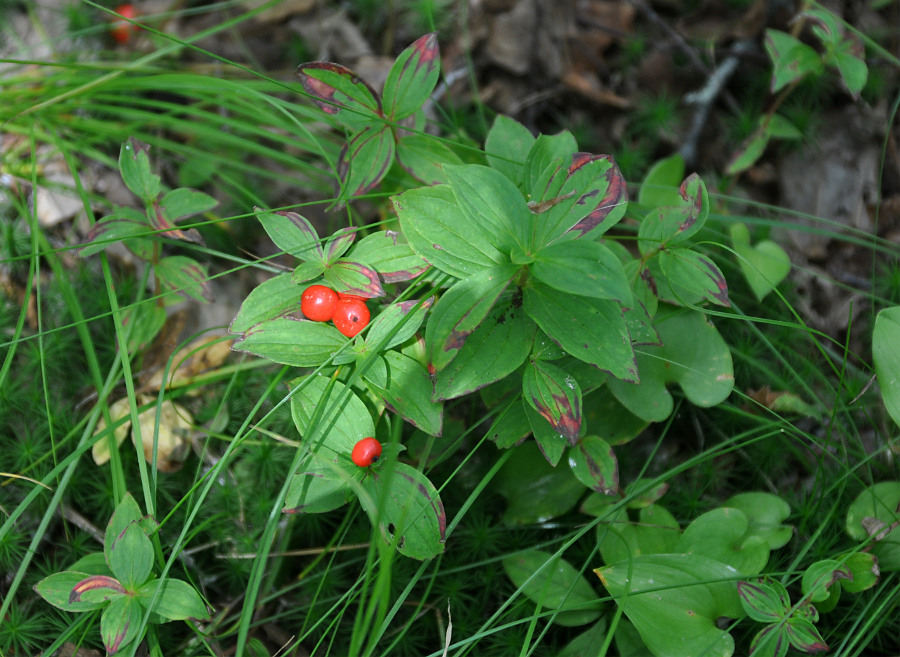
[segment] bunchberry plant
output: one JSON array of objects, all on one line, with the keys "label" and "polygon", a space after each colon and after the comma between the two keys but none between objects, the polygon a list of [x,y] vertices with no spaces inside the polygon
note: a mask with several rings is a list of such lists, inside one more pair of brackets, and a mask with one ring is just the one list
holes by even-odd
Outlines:
[{"label": "bunchberry plant", "polygon": [[35,591],[46,601],[64,611],[81,612],[101,610],[100,625],[101,638],[109,654],[114,654],[127,645],[141,640],[149,622],[156,624],[179,620],[205,620],[209,618],[209,609],[195,589],[185,581],[169,578],[162,579],[155,576],[154,550],[150,536],[157,531],[158,525],[153,518],[141,515],[138,505],[127,493],[113,513],[105,532],[103,553],[90,554],[72,565],[71,569],[48,576],[35,585]]}]

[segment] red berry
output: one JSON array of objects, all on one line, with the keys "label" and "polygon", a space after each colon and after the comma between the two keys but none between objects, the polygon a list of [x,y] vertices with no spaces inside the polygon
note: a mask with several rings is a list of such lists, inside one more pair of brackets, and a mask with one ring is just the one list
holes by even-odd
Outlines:
[{"label": "red berry", "polygon": [[335,307],[332,319],[336,328],[344,335],[348,337],[352,337],[356,335],[369,324],[370,313],[367,307],[363,301],[359,299],[340,299],[337,303]]},{"label": "red berry", "polygon": [[355,444],[351,454],[351,458],[354,464],[360,467],[368,467],[378,460],[382,452],[382,446],[380,442],[372,437],[366,437]]},{"label": "red berry", "polygon": [[[121,19],[115,18],[110,29],[111,36],[117,43],[124,44],[130,40],[132,33],[138,29],[137,26]],[[135,7],[131,4],[121,4],[114,11],[124,17],[132,20],[136,18],[137,14]]]},{"label": "red berry", "polygon": [[311,285],[304,290],[301,299],[301,312],[307,318],[313,321],[327,321],[331,320],[338,302],[338,295],[331,289],[325,286],[319,285]]}]

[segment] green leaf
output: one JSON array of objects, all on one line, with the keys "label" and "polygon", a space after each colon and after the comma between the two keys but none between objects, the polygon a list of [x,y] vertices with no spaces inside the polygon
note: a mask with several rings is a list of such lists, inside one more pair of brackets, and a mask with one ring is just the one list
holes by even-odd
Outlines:
[{"label": "green leaf", "polygon": [[413,189],[391,198],[404,235],[415,252],[438,269],[457,278],[463,278],[509,260],[488,242],[487,235],[481,225],[471,220],[459,209],[450,186],[438,185]]},{"label": "green leaf", "polygon": [[876,318],[872,339],[872,354],[878,383],[886,410],[895,423],[900,425],[900,347],[900,306],[881,309]]},{"label": "green leaf", "polygon": [[301,64],[296,73],[302,84],[304,90],[325,113],[337,117],[346,125],[352,128],[358,128],[362,126],[381,125],[375,123],[379,117],[383,117],[381,103],[375,90],[352,70],[338,64],[320,61]]},{"label": "green leaf", "polygon": [[339,201],[341,205],[349,199],[365,194],[372,189],[382,180],[393,163],[396,145],[394,135],[390,126],[377,125],[368,127],[354,134],[342,148],[338,157],[337,171],[340,183]]},{"label": "green leaf", "polygon": [[507,449],[519,443],[532,433],[532,428],[520,395],[507,401],[495,418],[485,435],[487,439],[494,441],[497,447],[501,449]]},{"label": "green leaf", "polygon": [[804,596],[808,595],[811,602],[820,602],[829,598],[831,586],[839,581],[852,579],[852,573],[848,567],[833,559],[827,559],[815,562],[804,571],[802,582],[802,589]]},{"label": "green leaf", "polygon": [[491,310],[479,326],[469,335],[453,360],[435,375],[433,398],[437,400],[451,399],[469,394],[512,373],[525,361],[531,349],[535,334],[536,326],[525,314],[520,306],[499,302]]},{"label": "green leaf", "polygon": [[725,169],[726,174],[732,176],[747,170],[761,157],[770,139],[770,135],[767,132],[764,127],[760,126],[750,134],[732,154]]},{"label": "green leaf", "polygon": [[763,240],[751,247],[749,231],[744,223],[735,223],[731,229],[731,239],[742,272],[755,296],[760,301],[790,274],[791,264],[788,254],[778,245],[770,240]]},{"label": "green leaf", "polygon": [[138,592],[138,598],[144,607],[149,608],[149,604],[159,588],[159,594],[152,606],[152,611],[169,621],[193,619],[199,621],[209,620],[210,616],[209,609],[197,591],[188,583],[182,580],[168,578],[164,580],[155,579],[143,585]]},{"label": "green leaf", "polygon": [[75,255],[81,257],[88,257],[102,251],[118,242],[127,240],[142,236],[149,240],[150,229],[145,216],[141,213],[130,208],[124,208],[100,220],[93,225],[79,247],[73,250]]},{"label": "green leaf", "polygon": [[101,616],[100,632],[102,641],[109,655],[114,654],[138,638],[142,617],[141,605],[136,598],[129,596],[123,596],[110,602],[109,606],[104,610]]},{"label": "green leaf", "polygon": [[750,654],[754,657],[785,657],[789,649],[790,645],[787,635],[786,626],[781,624],[774,624],[766,627],[759,631],[750,644]]},{"label": "green leaf", "polygon": [[265,281],[251,291],[241,304],[239,311],[229,328],[230,333],[240,334],[265,321],[277,318],[299,310],[303,291],[307,287],[293,283],[291,274],[285,273]]},{"label": "green leaf", "polygon": [[569,445],[569,439],[563,435],[530,405],[523,401],[524,410],[535,442],[548,463],[556,468]]},{"label": "green leaf", "polygon": [[638,435],[648,426],[648,422],[634,414],[622,405],[611,392],[609,386],[604,385],[586,396],[583,404],[585,421],[592,432],[602,437],[613,446],[629,442]]},{"label": "green leaf", "polygon": [[84,572],[71,570],[52,574],[38,582],[34,587],[35,592],[51,605],[68,612],[84,612],[99,609],[105,606],[110,600],[124,595],[124,589],[119,582],[110,576],[91,574]]},{"label": "green leaf", "polygon": [[708,193],[702,179],[696,174],[692,174],[682,182],[679,191],[681,201],[678,205],[653,209],[644,217],[639,228],[638,245],[642,255],[649,256],[656,252],[681,244],[689,239],[701,229],[707,219],[709,211]]},{"label": "green leaf", "polygon": [[768,623],[778,622],[786,617],[790,611],[791,606],[786,592],[781,585],[766,578],[756,582],[742,581],[738,582],[738,593],[744,610],[750,618],[759,622]]},{"label": "green leaf", "polygon": [[524,307],[526,312],[548,336],[574,357],[591,364],[619,379],[637,381],[638,372],[630,339],[620,307],[613,301],[577,297],[561,294],[551,288],[532,281],[524,290]]},{"label": "green leaf", "polygon": [[674,248],[658,253],[659,265],[674,296],[672,301],[689,304],[696,295],[708,301],[726,307],[730,306],[727,283],[721,271],[710,258],[687,248]]},{"label": "green leaf", "polygon": [[584,493],[584,487],[572,474],[570,469],[562,467],[556,468],[550,465],[534,442],[529,441],[515,448],[513,454],[502,467],[495,478],[496,491],[507,500],[507,506],[503,516],[503,522],[507,524],[532,524],[560,516],[572,509]]},{"label": "green leaf", "polygon": [[459,210],[468,218],[468,222],[482,226],[490,244],[505,253],[509,253],[517,246],[526,250],[533,234],[534,216],[530,211],[521,193],[509,179],[498,171],[479,165],[447,165],[444,169]]},{"label": "green leaf", "polygon": [[141,521],[142,515],[139,506],[130,493],[126,492],[117,506],[106,527],[104,538],[104,553],[108,564],[111,558],[110,551],[117,538],[131,525]]},{"label": "green leaf", "polygon": [[581,427],[581,390],[577,380],[555,365],[546,361],[536,360],[526,365],[523,375],[523,399],[548,422],[554,430],[566,438],[572,446],[577,442]]},{"label": "green leaf", "polygon": [[270,211],[258,207],[254,208],[257,218],[272,241],[281,250],[303,261],[324,262],[324,253],[316,230],[306,218],[294,212],[278,211]]},{"label": "green leaf", "polygon": [[290,481],[282,512],[291,514],[304,513],[324,513],[341,507],[348,502],[348,494],[350,490],[349,475],[325,464],[313,463],[303,471],[292,475]]},{"label": "green leaf", "polygon": [[385,350],[402,343],[413,336],[421,325],[429,308],[432,304],[432,297],[422,302],[415,300],[393,303],[382,310],[379,314],[371,323],[365,337],[366,344],[374,348],[385,341],[380,350]]},{"label": "green leaf", "polygon": [[573,473],[582,483],[598,493],[605,495],[612,495],[619,491],[618,463],[612,449],[606,441],[596,436],[590,435],[583,438],[569,450],[569,463]]},{"label": "green leaf", "polygon": [[185,256],[170,256],[160,259],[154,266],[155,275],[164,288],[174,291],[184,298],[201,302],[211,302],[213,299],[206,269],[196,261]]},{"label": "green leaf", "polygon": [[392,461],[362,481],[361,487],[366,494],[360,496],[361,505],[369,517],[373,525],[377,527],[385,540],[395,545],[400,553],[411,558],[422,560],[433,558],[443,552],[446,532],[446,513],[437,491],[426,476],[411,466],[396,461]]},{"label": "green leaf", "polygon": [[131,136],[121,147],[118,163],[122,178],[126,186],[145,203],[149,203],[159,195],[161,190],[160,183],[160,177],[152,174],[148,154],[150,147]]},{"label": "green leaf", "polygon": [[647,421],[661,421],[668,417],[674,407],[671,395],[666,389],[666,383],[677,382],[691,402],[702,407],[715,406],[729,396],[734,386],[733,364],[728,346],[703,313],[687,310],[677,310],[667,307],[658,313],[656,324],[663,342],[663,347],[646,346],[637,356],[637,367],[641,377],[640,385],[611,379],[607,385],[619,401],[634,414]]},{"label": "green leaf", "polygon": [[69,570],[90,575],[102,575],[113,576],[106,562],[104,553],[101,551],[90,553],[82,557],[70,566]]},{"label": "green leaf", "polygon": [[388,283],[396,283],[414,279],[428,269],[429,265],[419,255],[414,252],[402,234],[394,231],[378,231],[365,237],[357,242],[351,253],[352,259],[368,263],[371,267],[375,269],[383,280]]},{"label": "green leaf", "polygon": [[865,86],[868,76],[868,69],[864,57],[864,46],[857,36],[848,32],[843,40],[830,49],[828,59],[829,63],[837,67],[846,86],[852,97],[856,100]]},{"label": "green leaf", "polygon": [[878,483],[863,491],[853,502],[847,512],[846,531],[855,540],[862,541],[871,536],[876,537],[871,550],[878,559],[878,564],[881,571],[888,572],[900,570],[900,527],[896,526],[900,518],[900,482],[888,481]]},{"label": "green leaf", "polygon": [[343,259],[328,263],[324,271],[324,279],[334,290],[347,294],[362,296],[368,298],[383,297],[385,293],[380,281],[378,274],[368,263]]},{"label": "green leaf", "polygon": [[877,559],[873,554],[866,552],[855,552],[839,557],[840,561],[851,573],[851,580],[841,581],[841,588],[850,593],[856,593],[867,590],[875,586],[880,578],[880,570]]},{"label": "green leaf", "polygon": [[383,100],[384,111],[389,119],[398,121],[408,116],[420,108],[430,96],[436,86],[440,73],[440,58],[439,47],[436,31],[419,38],[399,55],[390,69],[384,85]]},{"label": "green leaf", "polygon": [[570,172],[571,176],[563,186],[563,191],[569,189],[570,183],[574,185],[579,183],[581,173],[585,164],[589,164],[590,168],[584,168],[585,173],[603,172],[593,180],[576,197],[576,209],[579,205],[595,208],[568,230],[577,237],[587,239],[596,239],[600,237],[620,220],[625,214],[628,203],[627,182],[610,155],[595,155],[584,153],[576,153],[573,157]]},{"label": "green leaf", "polygon": [[525,126],[511,118],[503,115],[497,115],[487,136],[485,144],[485,150],[488,162],[490,166],[503,174],[518,186],[522,183],[524,164],[529,152],[535,141],[534,136]]},{"label": "green leaf", "polygon": [[684,178],[685,164],[683,157],[677,153],[673,155],[655,162],[645,175],[639,191],[637,201],[639,205],[649,207],[678,206],[681,198],[678,192],[679,185]]},{"label": "green leaf", "polygon": [[787,544],[793,536],[793,529],[781,523],[789,517],[791,512],[790,507],[786,501],[775,495],[763,492],[746,492],[733,496],[724,502],[723,506],[737,509],[743,512],[749,520],[748,534],[758,536],[765,540],[771,550],[777,549]]},{"label": "green leaf", "polygon": [[[630,522],[626,511],[622,510],[614,515],[606,517],[602,523],[597,525],[597,538],[598,546],[603,562],[610,565],[643,555],[673,553],[681,533],[679,523],[663,506],[651,504],[638,510],[638,522]],[[614,501],[607,497],[602,498],[608,504]]]},{"label": "green leaf", "polygon": [[127,345],[127,351],[132,354],[150,345],[167,321],[167,313],[165,307],[152,300],[148,300],[139,304],[123,308],[122,313],[122,324],[128,334]]},{"label": "green leaf", "polygon": [[549,553],[536,550],[526,550],[503,559],[503,567],[507,575],[521,592],[541,608],[557,611],[549,620],[560,626],[571,627],[583,625],[597,620],[601,613],[602,604],[586,578],[574,567],[566,561]]},{"label": "green leaf", "polygon": [[765,47],[768,54],[773,63],[773,70],[771,86],[771,92],[775,93],[787,85],[808,75],[818,75],[823,69],[821,57],[814,49],[788,34],[774,29],[766,29]]},{"label": "green leaf", "polygon": [[758,536],[748,533],[749,521],[742,511],[730,508],[717,508],[701,515],[686,527],[674,551],[680,553],[704,555],[732,567],[744,577],[755,576],[762,572],[769,558],[769,548],[767,543]]},{"label": "green leaf", "polygon": [[556,242],[536,252],[534,261],[528,269],[533,276],[550,287],[566,293],[603,299],[614,299],[627,306],[632,303],[631,285],[626,277],[621,261],[609,248],[597,242],[584,240]]},{"label": "green leaf", "polygon": [[804,618],[792,617],[787,622],[785,626],[785,633],[792,647],[796,649],[807,653],[824,652],[829,650],[829,646],[825,642],[816,628],[811,621]]},{"label": "green leaf", "polygon": [[[336,455],[350,456],[354,445],[363,438],[375,435],[374,423],[366,405],[352,390],[340,382],[320,374],[297,379],[291,382],[291,412],[294,423],[307,448],[317,452],[321,458],[327,458],[332,463],[337,463]],[[332,453],[322,454],[320,447]],[[323,461],[321,467],[327,467]],[[315,417],[315,425],[311,424]]]},{"label": "green leaf", "polygon": [[188,217],[206,212],[218,206],[218,201],[212,197],[202,192],[187,188],[176,188],[166,193],[160,201],[160,205],[166,216],[170,221],[175,222]]},{"label": "green leaf", "polygon": [[523,173],[524,190],[533,196],[541,196],[544,190],[540,188],[539,183],[548,168],[560,166],[565,170],[572,164],[572,158],[577,150],[577,142],[569,131],[563,131],[555,135],[540,134],[533,143],[526,157]]},{"label": "green leaf", "polygon": [[662,554],[638,556],[632,560],[595,570],[607,589],[634,625],[646,645],[656,657],[685,657],[699,655],[710,657],[730,657],[734,651],[734,641],[727,631],[719,629],[717,622],[721,617],[739,618],[744,615],[736,590],[737,573],[730,567],[700,555]]},{"label": "green leaf", "polygon": [[348,340],[334,327],[326,323],[284,318],[279,317],[257,323],[243,333],[243,337],[234,343],[232,350],[249,353],[281,364],[299,367],[316,367],[328,361]]},{"label": "green leaf", "polygon": [[323,248],[325,261],[330,264],[342,256],[350,247],[356,238],[358,230],[354,227],[344,227],[334,232],[327,240]]},{"label": "green leaf", "polygon": [[463,164],[461,158],[445,144],[428,135],[411,134],[402,136],[398,141],[396,154],[398,162],[408,173],[424,183],[430,185],[448,182],[443,168],[444,164],[457,165]]},{"label": "green leaf", "polygon": [[600,655],[607,639],[607,625],[606,620],[601,618],[589,629],[576,637],[566,644],[556,657],[583,657],[593,655]]},{"label": "green leaf", "polygon": [[432,310],[432,314],[427,324],[425,335],[428,361],[437,372],[447,366],[457,354],[469,335],[480,325],[500,296],[518,272],[518,268],[513,265],[502,265],[481,271],[455,284],[440,297]]},{"label": "green leaf", "polygon": [[108,564],[113,574],[127,591],[132,592],[149,579],[152,570],[154,556],[152,543],[136,520],[116,537],[111,548],[108,552]]},{"label": "green leaf", "polygon": [[426,369],[415,359],[395,351],[389,350],[383,354],[387,365],[387,386],[376,391],[383,400],[388,408],[419,429],[430,435],[440,436],[442,427],[443,404],[431,400],[432,382]]}]

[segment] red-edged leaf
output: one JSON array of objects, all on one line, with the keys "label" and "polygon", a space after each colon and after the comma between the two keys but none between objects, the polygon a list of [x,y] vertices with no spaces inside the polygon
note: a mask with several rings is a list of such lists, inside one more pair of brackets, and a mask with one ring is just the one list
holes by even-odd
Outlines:
[{"label": "red-edged leaf", "polygon": [[335,232],[328,241],[325,248],[325,258],[326,262],[330,262],[338,258],[344,254],[356,238],[357,228],[345,227]]},{"label": "red-edged leaf", "polygon": [[202,238],[197,230],[193,228],[185,231],[177,227],[169,218],[157,198],[152,200],[152,209],[148,214],[151,224],[156,230],[161,231],[162,236],[169,237],[193,243],[203,244]]},{"label": "red-edged leaf", "polygon": [[384,108],[387,115],[392,121],[398,121],[413,113],[426,102],[438,81],[440,70],[440,57],[437,33],[433,32],[421,37],[400,54],[394,63],[387,77],[384,87]]},{"label": "red-edged leaf", "polygon": [[792,617],[788,621],[785,627],[786,634],[791,644],[795,649],[808,653],[823,652],[829,650],[828,646],[825,642],[812,622],[804,618]]},{"label": "red-edged leaf", "polygon": [[790,646],[784,625],[772,624],[759,631],[750,644],[750,655],[753,657],[784,657],[787,653]]},{"label": "red-edged leaf", "polygon": [[581,426],[581,389],[576,379],[552,363],[540,359],[526,366],[523,376],[523,394],[525,401],[547,421],[558,433],[567,438],[570,444],[574,445],[578,439]]},{"label": "red-edged leaf", "polygon": [[125,593],[125,589],[118,580],[110,576],[99,575],[95,575],[84,578],[74,585],[69,594],[68,601],[70,604],[82,602],[89,603],[94,603],[103,600],[107,600]]},{"label": "red-edged leaf", "polygon": [[689,299],[693,294],[697,294],[709,301],[726,307],[730,306],[727,283],[721,271],[709,258],[689,249],[675,248],[670,250],[662,251],[659,255],[659,265],[677,299],[681,295]]},{"label": "red-edged leaf", "polygon": [[296,73],[304,89],[321,109],[328,114],[338,117],[349,126],[358,126],[369,123],[373,120],[383,116],[378,95],[372,87],[351,70],[339,64],[327,62],[310,62],[299,66]]},{"label": "red-edged leaf", "polygon": [[148,235],[149,228],[143,215],[135,210],[129,210],[135,215],[129,218],[119,218],[117,214],[103,219],[94,224],[89,231],[80,246],[73,250],[75,255],[81,257],[87,257],[103,250],[117,242],[143,235]]},{"label": "red-edged leaf", "polygon": [[593,204],[596,199],[592,194],[602,194],[592,211],[574,225],[569,231],[577,233],[581,238],[591,232],[591,237],[596,237],[604,233],[624,216],[628,199],[627,184],[624,177],[610,155],[595,155],[587,153],[575,153],[568,172],[570,176],[576,171],[590,162],[598,160],[609,160],[612,164],[603,175],[604,181],[587,191],[585,195],[580,197],[576,203]]},{"label": "red-edged leaf", "polygon": [[757,582],[739,581],[737,586],[742,606],[749,616],[756,621],[767,623],[777,622],[783,618],[789,610],[785,608],[784,602],[773,587],[763,583]]},{"label": "red-edged leaf", "polygon": [[204,267],[190,258],[183,256],[172,256],[161,259],[154,268],[156,277],[164,287],[173,290],[186,299],[192,299],[203,302],[211,302],[213,298],[210,287],[207,273]]},{"label": "red-edged leaf", "polygon": [[412,250],[402,234],[395,231],[380,231],[370,234],[357,242],[351,255],[355,259],[359,259],[368,263],[375,269],[386,283],[395,283],[414,279],[429,268],[429,264]]},{"label": "red-edged leaf", "polygon": [[605,440],[596,436],[586,436],[569,450],[569,460],[574,475],[584,484],[593,490],[603,495],[615,495],[619,489],[618,464],[613,450]]},{"label": "red-edged leaf", "polygon": [[109,655],[115,654],[122,648],[129,644],[137,638],[143,613],[142,608],[137,598],[132,596],[124,596],[111,602],[101,616],[101,638]]},{"label": "red-edged leaf", "polygon": [[317,232],[308,219],[297,213],[285,211],[269,211],[255,206],[254,210],[258,219],[269,237],[278,248],[299,259],[305,261],[320,262],[324,261],[324,253]]},{"label": "red-edged leaf", "polygon": [[328,265],[324,272],[324,279],[338,292],[370,298],[381,297],[386,294],[379,280],[378,273],[366,263],[352,261],[345,259],[340,259]]},{"label": "red-edged leaf", "polygon": [[376,186],[386,174],[393,162],[395,151],[395,142],[393,132],[389,126],[370,126],[357,133],[342,148],[339,156],[337,168],[340,184],[340,200],[341,204],[350,198],[364,194]]}]

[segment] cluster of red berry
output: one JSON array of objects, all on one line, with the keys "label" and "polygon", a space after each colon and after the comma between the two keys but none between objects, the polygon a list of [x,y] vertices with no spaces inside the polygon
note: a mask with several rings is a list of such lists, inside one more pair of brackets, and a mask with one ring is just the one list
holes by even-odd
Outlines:
[{"label": "cluster of red berry", "polygon": [[[134,24],[122,19],[115,19],[110,28],[110,33],[113,39],[118,43],[123,44],[128,43],[131,38],[133,32],[137,31],[138,27]],[[137,17],[137,12],[133,4],[123,4],[116,7],[115,12],[125,18],[133,20]]]},{"label": "cluster of red berry", "polygon": [[348,337],[352,337],[356,335],[370,322],[370,313],[365,303],[365,299],[361,296],[338,293],[324,285],[311,285],[304,290],[301,299],[301,312],[308,319],[314,321],[332,321],[339,332]]}]

